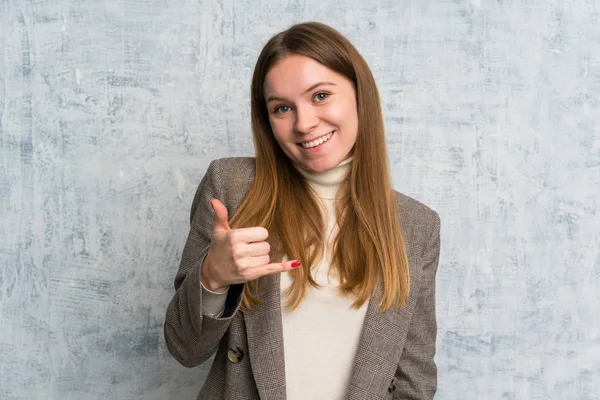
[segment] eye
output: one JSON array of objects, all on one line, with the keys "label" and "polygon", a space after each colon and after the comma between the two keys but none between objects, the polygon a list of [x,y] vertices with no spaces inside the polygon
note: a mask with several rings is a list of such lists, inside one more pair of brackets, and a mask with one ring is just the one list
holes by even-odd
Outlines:
[{"label": "eye", "polygon": [[328,98],[330,95],[329,93],[323,92],[319,92],[315,94],[313,98],[316,102],[321,102]]},{"label": "eye", "polygon": [[286,113],[290,111],[290,107],[289,106],[281,105],[279,106],[278,106],[274,109],[274,113],[277,114],[281,114]]}]

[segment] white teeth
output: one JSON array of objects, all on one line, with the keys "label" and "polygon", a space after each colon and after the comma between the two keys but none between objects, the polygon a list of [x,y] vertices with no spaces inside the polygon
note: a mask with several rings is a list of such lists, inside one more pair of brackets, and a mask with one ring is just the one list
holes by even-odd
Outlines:
[{"label": "white teeth", "polygon": [[307,149],[318,146],[319,145],[329,140],[333,134],[333,132],[331,132],[326,135],[320,138],[310,142],[301,144],[303,148]]}]

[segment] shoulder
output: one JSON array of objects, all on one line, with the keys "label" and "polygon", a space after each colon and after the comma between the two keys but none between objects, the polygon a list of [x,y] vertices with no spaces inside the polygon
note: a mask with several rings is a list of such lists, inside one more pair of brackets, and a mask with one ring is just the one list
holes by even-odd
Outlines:
[{"label": "shoulder", "polygon": [[256,170],[254,157],[228,157],[213,160],[210,164],[202,181],[208,181],[213,189],[213,195],[220,200],[226,205],[230,212],[239,206],[250,190],[254,181]]},{"label": "shoulder", "polygon": [[230,179],[234,178],[241,179],[253,179],[255,174],[255,157],[228,157],[226,158],[221,158],[213,160],[208,167],[207,174],[211,174],[211,177],[218,180],[223,178]]},{"label": "shoulder", "polygon": [[425,245],[435,233],[440,231],[440,218],[438,213],[430,207],[419,201],[400,192],[396,191],[396,202],[402,228],[408,240],[419,247]]},{"label": "shoulder", "polygon": [[437,212],[423,203],[415,199],[397,191],[395,191],[398,210],[404,221],[408,223],[420,225],[435,222],[436,219],[439,220],[439,216]]},{"label": "shoulder", "polygon": [[210,164],[206,172],[204,179],[208,179],[215,185],[221,187],[223,186],[240,185],[244,186],[245,183],[253,182],[255,175],[255,158],[251,157],[228,157],[213,160]]}]

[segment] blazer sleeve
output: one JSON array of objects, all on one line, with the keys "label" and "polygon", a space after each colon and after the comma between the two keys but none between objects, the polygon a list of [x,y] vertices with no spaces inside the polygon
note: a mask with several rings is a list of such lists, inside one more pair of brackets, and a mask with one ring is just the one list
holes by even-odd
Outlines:
[{"label": "blazer sleeve", "polygon": [[436,338],[437,330],[435,300],[435,279],[439,261],[440,247],[440,219],[438,214],[433,211],[431,233],[422,256],[423,263],[422,278],[415,310],[412,317],[404,349],[397,372],[397,384],[393,400],[432,400],[437,390],[437,369],[434,359],[436,348]]},{"label": "blazer sleeve", "polygon": [[222,194],[223,190],[219,185],[222,180],[218,162],[212,161],[197,190],[191,207],[190,224],[190,231],[183,252],[179,268],[174,280],[174,286],[176,291],[167,308],[164,326],[164,335],[166,344],[169,351],[178,362],[187,367],[194,367],[206,361],[216,350],[222,338],[229,327],[241,303],[241,285],[235,285],[229,288],[226,301],[229,309],[222,318],[207,313],[203,310],[202,293],[200,281],[200,267],[209,249],[215,216],[210,204],[211,197],[217,198],[226,204]]}]

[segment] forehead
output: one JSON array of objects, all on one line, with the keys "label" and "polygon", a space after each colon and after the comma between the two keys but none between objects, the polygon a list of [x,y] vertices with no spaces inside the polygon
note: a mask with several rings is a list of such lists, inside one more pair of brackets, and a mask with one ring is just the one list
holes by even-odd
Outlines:
[{"label": "forehead", "polygon": [[346,78],[311,58],[299,55],[291,55],[273,65],[266,75],[264,86],[265,98],[271,95],[282,96],[289,96],[300,95],[308,88],[314,84],[323,81],[327,81],[339,84],[345,81],[348,82]]}]

